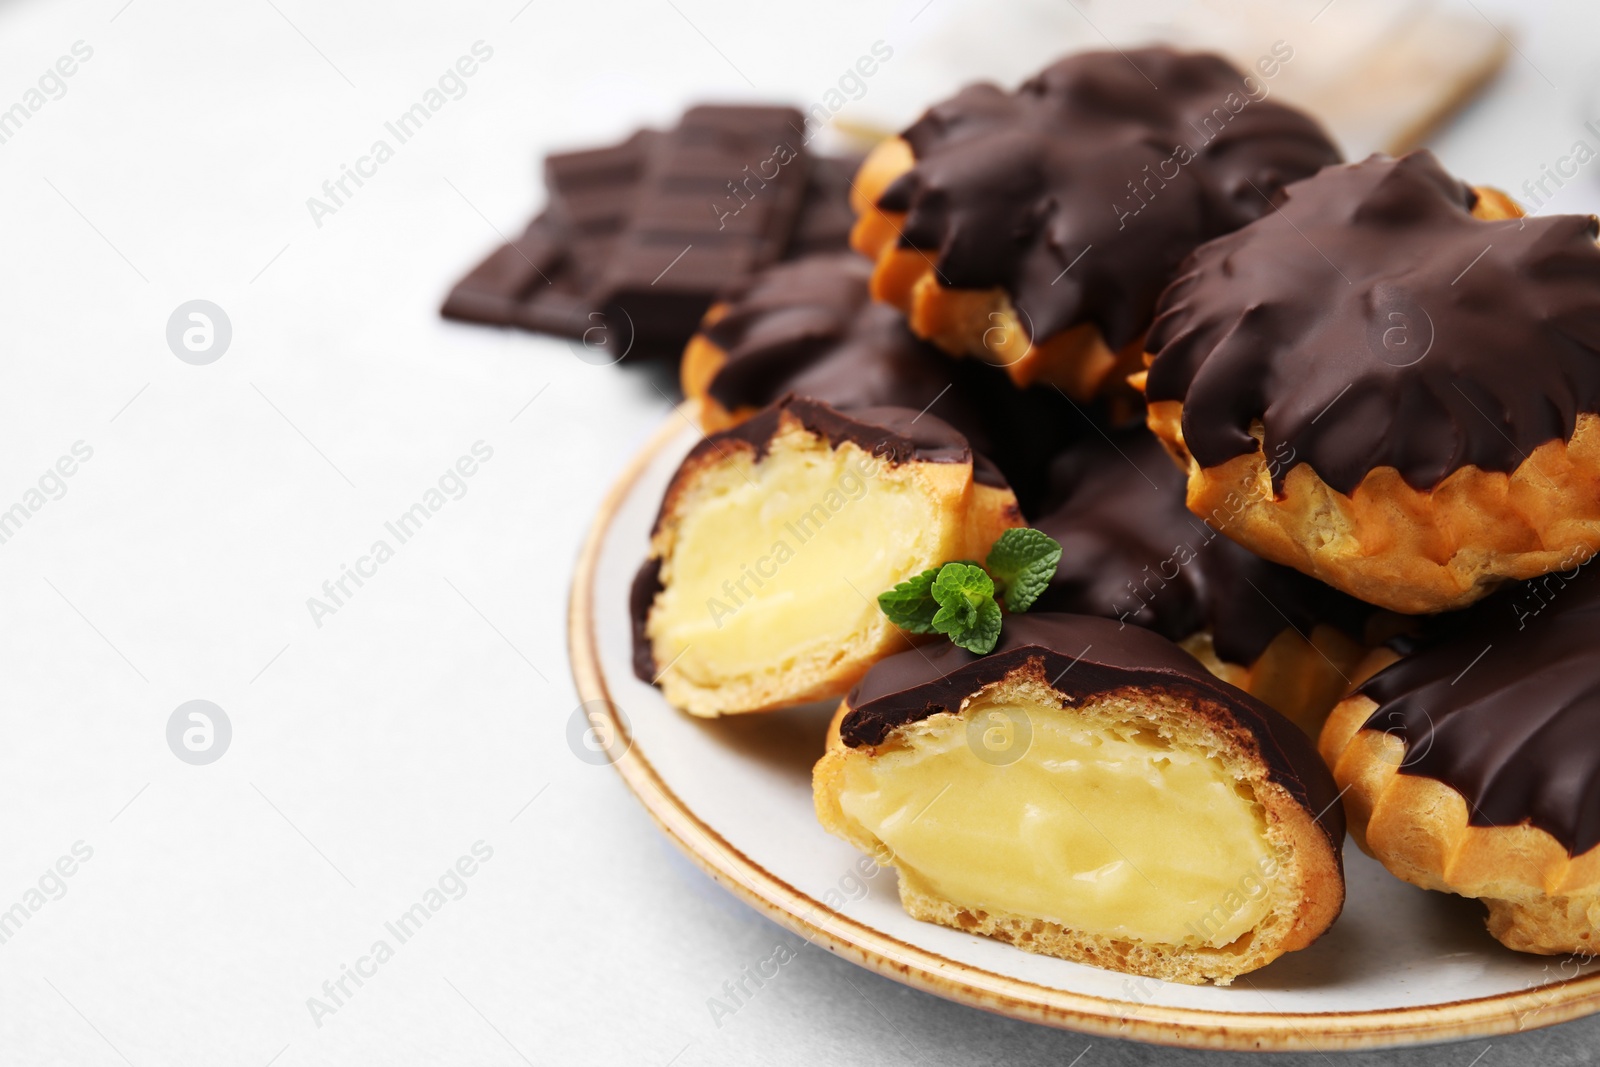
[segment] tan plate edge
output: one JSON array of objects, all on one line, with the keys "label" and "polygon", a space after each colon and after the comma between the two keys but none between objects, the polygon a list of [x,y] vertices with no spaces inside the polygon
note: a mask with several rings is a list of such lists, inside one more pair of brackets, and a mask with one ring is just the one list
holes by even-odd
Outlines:
[{"label": "tan plate edge", "polygon": [[1390,1047],[1504,1034],[1553,1025],[1600,1011],[1600,973],[1572,978],[1521,992],[1409,1009],[1326,1013],[1231,1012],[1156,1006],[1073,993],[972,967],[895,939],[838,913],[777,878],[721,838],[673,794],[633,742],[626,725],[615,714],[600,662],[593,607],[594,579],[604,538],[620,506],[652,459],[683,430],[677,419],[692,419],[692,405],[686,402],[630,462],[604,498],[577,560],[569,604],[568,636],[574,681],[581,700],[602,702],[623,753],[614,765],[653,820],[699,867],[741,900],[798,935],[879,974],[942,997],[1005,1016],[1100,1036],[1138,1040],[1174,1046],[1251,1051],[1324,1051]]}]

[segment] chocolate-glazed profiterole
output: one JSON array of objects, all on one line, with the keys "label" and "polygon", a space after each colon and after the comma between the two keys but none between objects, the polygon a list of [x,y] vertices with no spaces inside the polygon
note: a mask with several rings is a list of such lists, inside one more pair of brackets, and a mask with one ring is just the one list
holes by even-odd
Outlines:
[{"label": "chocolate-glazed profiterole", "polygon": [[1365,653],[1366,626],[1376,610],[1293,569],[1266,561],[1232,542],[1185,507],[1184,480],[1159,440],[1141,426],[1085,441],[1058,456],[1052,468],[1053,504],[1032,524],[1062,544],[1056,575],[1037,602],[1037,609],[1096,615],[1148,628],[1180,644],[1218,676],[1260,698],[1316,737],[1327,713],[1346,692]]},{"label": "chocolate-glazed profiterole", "polygon": [[1395,874],[1416,885],[1484,900],[1491,934],[1513,949],[1550,954],[1593,950],[1600,937],[1600,643],[1600,570],[1588,564],[1508,587],[1447,622],[1433,641],[1372,677],[1331,714],[1319,747],[1342,785],[1357,840]]},{"label": "chocolate-glazed profiterole", "polygon": [[1394,611],[1418,613],[1464,606],[1507,578],[1532,578],[1600,545],[1600,253],[1592,217],[1517,218],[1504,197],[1457,182],[1425,151],[1397,159],[1376,156],[1289,186],[1280,212],[1200,248],[1165,295],[1149,340],[1153,359],[1144,381],[1152,425],[1189,471],[1189,505],[1198,513],[1227,512],[1227,533],[1257,552]]},{"label": "chocolate-glazed profiterole", "polygon": [[707,432],[728,427],[786,394],[809,397],[841,409],[883,405],[923,409],[956,427],[978,452],[998,464],[1025,509],[1033,509],[1044,491],[1050,457],[1085,438],[1098,436],[1095,422],[1113,419],[1108,404],[1086,413],[1054,389],[1042,386],[1018,390],[1003,372],[973,360],[956,360],[911,333],[897,310],[870,299],[871,264],[856,254],[809,257],[769,268],[723,294],[685,350],[681,375],[685,395],[695,401],[700,424]]},{"label": "chocolate-glazed profiterole", "polygon": [[896,655],[877,664],[847,696],[832,726],[828,752],[813,771],[818,817],[828,830],[897,867],[902,903],[912,917],[1006,940],[1027,950],[1166,980],[1224,984],[1312,941],[1335,919],[1343,903],[1343,819],[1332,780],[1305,734],[1265,705],[1216,678],[1176,646],[1153,632],[1089,616],[1033,613],[1007,616],[997,647],[982,657],[948,643]]},{"label": "chocolate-glazed profiterole", "polygon": [[732,429],[708,436],[688,454],[667,489],[651,538],[649,558],[635,579],[631,599],[635,673],[660,686],[669,703],[702,716],[756,712],[841,695],[881,657],[906,648],[908,637],[891,624],[869,597],[945,560],[981,557],[1003,530],[1022,523],[1015,498],[996,469],[972,451],[965,437],[937,417],[906,408],[867,408],[841,412],[813,400],[787,397]]},{"label": "chocolate-glazed profiterole", "polygon": [[1313,118],[1270,99],[1270,80],[1294,52],[1281,41],[1248,77],[1216,55],[1179,53],[1165,48],[1083,53],[1060,60],[1010,94],[988,83],[969,86],[871,153],[856,180],[854,247],[877,259],[873,293],[907,312],[913,330],[952,352],[973,355],[1005,368],[1020,385],[1042,379],[1080,397],[1090,396],[1119,369],[1135,369],[1158,295],[1191,249],[1269,212],[1281,186],[1339,160],[1339,153]]},{"label": "chocolate-glazed profiterole", "polygon": [[868,288],[872,264],[849,252],[811,257],[772,266],[726,293],[711,310],[685,351],[681,372],[684,395],[700,402],[699,417],[705,431],[728,428],[788,393],[808,397],[840,408],[887,405],[926,409],[955,426],[980,450],[986,445],[967,383],[973,370],[911,334],[899,312],[871,300]]}]

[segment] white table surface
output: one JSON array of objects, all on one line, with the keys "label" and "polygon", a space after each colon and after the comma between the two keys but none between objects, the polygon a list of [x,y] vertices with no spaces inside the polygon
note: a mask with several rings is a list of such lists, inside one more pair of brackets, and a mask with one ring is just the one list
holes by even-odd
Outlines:
[{"label": "white table surface", "polygon": [[[921,4],[826,0],[787,7],[703,0],[565,4],[551,0],[319,5],[297,0],[31,2],[0,8],[0,110],[81,41],[94,52],[0,149],[5,386],[0,395],[0,512],[19,502],[76,442],[93,451],[1,545],[0,911],[51,895],[0,947],[0,1064],[311,1064],[377,1063],[870,1064],[1214,1062],[1217,1057],[1086,1038],[996,1018],[908,990],[807,946],[748,1004],[718,1025],[706,1006],[726,981],[797,940],[718,889],[661,837],[612,771],[574,759],[564,737],[576,699],[567,668],[563,614],[572,561],[604,487],[670,408],[646,373],[583,363],[562,341],[441,322],[435,308],[451,281],[537,206],[537,158],[552,148],[599,143],[705,97],[815,99],[875,40],[909,41]],[[1590,59],[1600,15],[1577,0],[1527,11],[1479,0],[1521,23],[1520,52],[1485,96],[1435,140],[1447,165],[1515,191],[1600,116]],[[478,40],[494,50],[465,88],[319,227],[305,205]],[[493,456],[335,612],[315,621],[306,604],[404,513],[480,440]],[[493,857],[333,1013],[314,1019],[306,1003],[375,941],[478,841]],[[1600,1042],[1599,1020],[1537,1033],[1349,1061],[1431,1064],[1576,1063]],[[165,342],[169,314],[197,297],[223,307],[234,331],[228,351],[205,367],[179,361]],[[234,736],[217,762],[193,767],[167,748],[168,717],[193,698],[223,707]],[[1600,207],[1599,170],[1568,185],[1557,210]],[[93,855],[60,880],[45,874],[76,847]]]}]

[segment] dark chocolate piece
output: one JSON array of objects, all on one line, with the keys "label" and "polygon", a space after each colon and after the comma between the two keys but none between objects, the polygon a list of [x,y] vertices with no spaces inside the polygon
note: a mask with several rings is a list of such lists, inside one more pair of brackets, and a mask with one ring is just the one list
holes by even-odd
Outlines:
[{"label": "dark chocolate piece", "polygon": [[700,106],[687,111],[672,134],[663,139],[648,158],[629,217],[598,280],[594,296],[609,321],[631,323],[633,335],[649,339],[687,339],[720,289],[778,259],[789,243],[805,192],[809,162],[803,151],[804,117],[794,108]]},{"label": "dark chocolate piece", "polygon": [[1156,633],[1094,617],[1046,613],[1008,615],[994,651],[981,657],[944,640],[898,654],[877,663],[845,699],[850,709],[839,726],[842,741],[856,749],[881,744],[894,728],[944,712],[956,712],[964,700],[1032,661],[1037,661],[1055,689],[1073,702],[1122,689],[1157,690],[1222,706],[1255,740],[1271,777],[1313,813],[1337,850],[1344,838],[1344,819],[1335,784],[1308,737],[1287,719],[1244,692],[1217,679],[1187,653]]},{"label": "dark chocolate piece", "polygon": [[1151,629],[1176,642],[1208,629],[1219,659],[1250,667],[1277,636],[1289,627],[1307,638],[1318,623],[1333,625],[1360,642],[1374,608],[1293,569],[1263,560],[1187,509],[1184,477],[1157,438],[1142,426],[1095,437],[1059,455],[1052,469],[1054,505],[1032,524],[1062,544],[1063,551],[1055,576],[1037,602],[1036,610],[1072,612],[1110,618]]},{"label": "dark chocolate piece", "polygon": [[544,175],[548,198],[547,212],[571,234],[613,238],[627,226],[638,185],[645,175],[647,163],[666,135],[652,129],[640,129],[619,144],[598,148],[553,154],[545,158]]},{"label": "dark chocolate piece", "polygon": [[917,162],[879,197],[880,209],[907,213],[900,245],[936,251],[940,283],[959,289],[1004,288],[1021,314],[1023,328],[1037,341],[1090,321],[1114,351],[1139,338],[1149,326],[1158,295],[1192,248],[1266,214],[1282,186],[1339,160],[1339,153],[1314,119],[1266,97],[1267,83],[1246,77],[1219,56],[1148,49],[1077,54],[1056,63],[1009,94],[988,83],[971,86],[930,110],[902,134]]},{"label": "dark chocolate piece", "polygon": [[[441,310],[445,318],[491,325],[511,325],[518,322],[520,309],[534,300],[566,300],[578,298],[581,289],[574,284],[574,273],[569,262],[570,244],[545,215],[534,218],[520,238],[499,247],[452,288]],[[557,289],[555,282],[559,276],[563,284]]]},{"label": "dark chocolate piece", "polygon": [[708,394],[725,408],[764,407],[790,392],[842,408],[889,405],[929,411],[958,428],[979,451],[988,451],[978,409],[969,399],[972,362],[956,360],[911,333],[899,311],[870,299],[871,262],[848,251],[777,264],[723,295],[725,313],[702,333],[725,354],[726,362],[710,382]]},{"label": "dark chocolate piece", "polygon": [[646,159],[663,135],[653,130],[640,130],[618,145],[547,156],[544,169],[549,196],[547,209],[533,220],[521,237],[497,250],[452,289],[441,312],[445,317],[494,325],[513,325],[576,339],[604,321],[590,291],[608,260],[617,237],[626,224]]},{"label": "dark chocolate piece", "polygon": [[1576,857],[1600,844],[1600,641],[1600,569],[1588,562],[1566,571],[1509,586],[1468,609],[1435,618],[1421,650],[1378,673],[1357,690],[1379,705],[1363,727],[1399,737],[1407,746],[1398,773],[1438,780],[1461,794],[1467,801],[1469,824],[1478,827],[1532,825],[1551,834]]},{"label": "dark chocolate piece", "polygon": [[[1594,217],[1565,215],[1489,222],[1471,217],[1475,193],[1443,170],[1430,152],[1420,151],[1397,160],[1377,155],[1359,164],[1335,167],[1286,188],[1282,211],[1200,248],[1165,295],[1148,344],[1155,357],[1147,380],[1148,399],[1182,401],[1185,442],[1204,468],[1262,449],[1274,459],[1275,487],[1293,465],[1306,462],[1327,485],[1348,495],[1374,468],[1394,467],[1409,486],[1427,491],[1464,466],[1510,473],[1540,444],[1570,437],[1579,412],[1600,412],[1600,254]],[[1260,444],[1250,430],[1259,422],[1266,434]]]},{"label": "dark chocolate piece", "polygon": [[714,294],[776,258],[845,250],[853,217],[847,198],[854,160],[806,157],[798,114],[784,107],[706,107],[691,109],[673,132],[640,130],[618,145],[552,155],[544,162],[549,204],[520,237],[496,250],[451,290],[441,311],[444,317],[493,325],[509,325],[575,339],[627,345],[630,357],[677,358]]}]

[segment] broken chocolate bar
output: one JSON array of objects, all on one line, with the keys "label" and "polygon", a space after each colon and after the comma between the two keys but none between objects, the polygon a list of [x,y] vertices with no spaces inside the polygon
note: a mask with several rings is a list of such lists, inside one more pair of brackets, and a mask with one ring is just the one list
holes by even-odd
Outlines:
[{"label": "broken chocolate bar", "polygon": [[496,250],[452,289],[442,311],[444,317],[495,325],[510,325],[579,339],[601,320],[590,291],[609,257],[617,235],[626,226],[648,153],[662,134],[642,129],[615,146],[551,155],[544,164],[550,206],[531,222],[522,236]]},{"label": "broken chocolate bar", "polygon": [[806,158],[799,136],[804,124],[792,109],[765,107],[703,107],[691,109],[671,133],[643,129],[615,146],[553,155],[544,164],[550,204],[520,237],[496,250],[453,288],[441,311],[446,318],[523,328],[588,341],[599,336],[616,351],[676,357],[716,292],[776,259],[845,248],[851,219],[847,198],[852,161]]},{"label": "broken chocolate bar", "polygon": [[619,236],[594,295],[609,321],[624,318],[635,336],[657,340],[689,337],[719,290],[780,258],[789,243],[804,194],[808,162],[798,144],[804,118],[795,109],[703,106],[686,111],[677,129],[660,143],[645,165],[628,225]]}]

